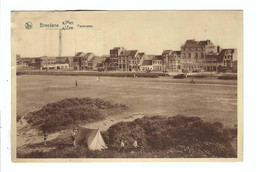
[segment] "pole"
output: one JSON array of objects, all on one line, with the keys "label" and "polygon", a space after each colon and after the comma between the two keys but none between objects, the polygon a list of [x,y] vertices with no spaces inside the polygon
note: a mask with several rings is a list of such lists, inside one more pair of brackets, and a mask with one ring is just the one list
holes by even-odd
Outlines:
[{"label": "pole", "polygon": [[59,29],[59,57],[61,57],[62,49],[62,36],[61,29]]}]

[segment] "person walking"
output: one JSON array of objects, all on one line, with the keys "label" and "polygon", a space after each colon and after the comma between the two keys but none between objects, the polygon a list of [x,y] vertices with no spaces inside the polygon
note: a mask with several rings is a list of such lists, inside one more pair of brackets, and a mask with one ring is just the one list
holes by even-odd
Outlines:
[{"label": "person walking", "polygon": [[47,133],[45,131],[44,136],[44,144],[46,147],[47,143]]},{"label": "person walking", "polygon": [[190,83],[193,84],[195,84],[194,79],[193,81],[193,77]]},{"label": "person walking", "polygon": [[76,136],[77,138],[78,130],[77,129],[73,129],[72,137],[73,139],[73,143],[74,147],[77,147]]},{"label": "person walking", "polygon": [[75,80],[75,87],[77,87],[78,83],[77,85],[77,80]]},{"label": "person walking", "polygon": [[100,80],[100,77],[97,77],[97,82],[101,81]]}]

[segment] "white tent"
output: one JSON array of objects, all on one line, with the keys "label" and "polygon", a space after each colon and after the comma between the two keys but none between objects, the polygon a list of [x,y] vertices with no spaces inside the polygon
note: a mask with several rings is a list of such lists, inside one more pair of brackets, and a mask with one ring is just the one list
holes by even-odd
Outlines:
[{"label": "white tent", "polygon": [[91,150],[98,150],[107,149],[107,147],[101,134],[99,129],[92,129],[81,127],[80,126],[76,139],[78,145],[86,145]]}]

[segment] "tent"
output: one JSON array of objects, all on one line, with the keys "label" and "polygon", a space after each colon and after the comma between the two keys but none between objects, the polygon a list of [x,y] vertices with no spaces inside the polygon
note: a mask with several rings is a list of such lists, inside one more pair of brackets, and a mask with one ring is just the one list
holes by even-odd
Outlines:
[{"label": "tent", "polygon": [[78,145],[86,145],[91,150],[98,150],[107,149],[107,147],[101,134],[99,129],[91,129],[83,127],[79,127],[79,131],[77,135],[76,140]]}]

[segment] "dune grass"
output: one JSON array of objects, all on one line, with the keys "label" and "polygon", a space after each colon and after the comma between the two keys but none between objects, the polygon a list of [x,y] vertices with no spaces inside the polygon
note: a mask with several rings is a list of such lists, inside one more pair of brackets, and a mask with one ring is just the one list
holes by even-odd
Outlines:
[{"label": "dune grass", "polygon": [[102,109],[122,108],[126,108],[126,105],[116,104],[112,104],[109,102],[101,99],[81,98],[82,99],[76,98],[68,98],[70,99],[65,99],[54,103],[50,103],[43,106],[40,110],[32,112],[26,117],[28,123],[36,127],[42,131],[50,133],[62,130],[67,128],[72,125],[80,123],[93,122],[101,120],[106,117],[99,111]]},{"label": "dune grass", "polygon": [[[69,137],[62,139],[51,140],[47,145],[57,147],[49,152],[35,151],[25,154],[26,153],[18,153],[18,157],[25,158],[233,158],[237,156],[236,146],[233,144],[236,140],[237,136],[237,132],[236,128],[224,128],[221,122],[209,123],[197,117],[191,117],[177,116],[171,117],[156,116],[152,117],[145,117],[141,119],[137,119],[131,122],[121,122],[112,126],[106,131],[102,133],[103,137],[109,149],[101,151],[91,151],[86,147],[80,146],[76,148],[72,146],[72,141]],[[121,138],[124,140],[126,146],[124,151],[119,152]],[[139,149],[134,149],[132,145],[134,140],[138,140],[138,145],[142,147]]]}]

